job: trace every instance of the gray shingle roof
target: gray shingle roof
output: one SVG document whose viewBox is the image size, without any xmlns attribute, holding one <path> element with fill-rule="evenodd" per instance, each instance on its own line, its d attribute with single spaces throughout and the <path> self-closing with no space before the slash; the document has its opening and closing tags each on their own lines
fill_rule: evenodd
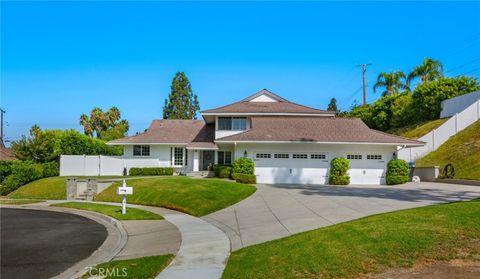
<svg viewBox="0 0 480 279">
<path fill-rule="evenodd" d="M 199 147 L 214 147 L 213 139 L 214 141 L 215 127 L 211 124 L 205 124 L 205 122 L 201 120 L 170 120 L 154 120 L 147 131 L 136 135 L 110 141 L 108 144 L 116 145 L 129 144 L 150 144 L 173 143 Z"/>
<path fill-rule="evenodd" d="M 202 111 L 202 113 L 287 113 L 308 114 L 312 114 L 316 115 L 323 114 L 331 115 L 335 114 L 334 112 L 313 108 L 291 102 L 265 89 L 260 91 L 238 102 L 233 103 L 228 105 L 212 109 Z M 249 101 L 261 95 L 266 95 L 278 101 L 276 102 L 251 102 Z"/>
<path fill-rule="evenodd" d="M 421 141 L 412 140 L 378 131 L 371 129 L 359 119 L 353 118 L 336 118 L 314 117 L 262 116 L 256 116 L 251 118 L 251 129 L 242 133 L 217 139 L 219 141 L 290 141 L 317 142 L 342 142 L 403 144 L 410 145 L 423 145 Z"/>
</svg>

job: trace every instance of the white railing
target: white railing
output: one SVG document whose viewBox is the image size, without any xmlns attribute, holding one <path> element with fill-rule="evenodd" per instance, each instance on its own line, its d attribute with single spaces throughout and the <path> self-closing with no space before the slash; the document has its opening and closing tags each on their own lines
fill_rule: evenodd
<svg viewBox="0 0 480 279">
<path fill-rule="evenodd" d="M 411 162 L 412 162 L 423 157 L 429 153 L 437 149 L 451 137 L 480 119 L 480 99 L 475 102 L 462 111 L 454 115 L 441 126 L 420 138 L 418 140 L 426 143 L 425 146 L 408 148 L 402 149 L 398 151 L 398 158 Z"/>
</svg>

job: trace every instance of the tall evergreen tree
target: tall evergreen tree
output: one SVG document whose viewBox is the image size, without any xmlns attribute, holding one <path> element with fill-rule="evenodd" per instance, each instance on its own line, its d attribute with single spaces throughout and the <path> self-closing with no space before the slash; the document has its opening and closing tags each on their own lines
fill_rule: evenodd
<svg viewBox="0 0 480 279">
<path fill-rule="evenodd" d="M 337 107 L 337 102 L 336 98 L 332 98 L 330 101 L 330 102 L 327 109 L 328 111 L 332 111 L 337 112 L 339 111 Z"/>
<path fill-rule="evenodd" d="M 197 95 L 193 93 L 190 83 L 184 72 L 177 72 L 175 76 L 172 81 L 171 91 L 167 99 L 165 99 L 165 104 L 163 108 L 163 119 L 197 119 L 197 113 L 200 109 L 198 100 Z"/>
</svg>

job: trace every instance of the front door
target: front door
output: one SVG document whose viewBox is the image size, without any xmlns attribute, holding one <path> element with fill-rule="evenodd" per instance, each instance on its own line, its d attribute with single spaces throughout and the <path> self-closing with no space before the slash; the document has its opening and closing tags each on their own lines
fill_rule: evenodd
<svg viewBox="0 0 480 279">
<path fill-rule="evenodd" d="M 202 156 L 203 154 L 202 163 L 202 170 L 208 170 L 209 166 L 213 165 L 214 163 L 214 158 L 215 154 L 213 153 L 216 151 L 210 150 L 204 150 Z"/>
</svg>

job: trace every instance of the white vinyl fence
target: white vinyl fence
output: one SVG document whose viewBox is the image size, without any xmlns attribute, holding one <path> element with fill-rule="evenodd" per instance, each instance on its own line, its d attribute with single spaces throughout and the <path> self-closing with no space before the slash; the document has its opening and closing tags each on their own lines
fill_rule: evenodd
<svg viewBox="0 0 480 279">
<path fill-rule="evenodd" d="M 420 138 L 418 140 L 426 142 L 426 146 L 408 148 L 402 149 L 398 151 L 398 158 L 411 162 L 421 158 L 431 152 L 435 150 L 452 136 L 461 131 L 475 122 L 480 119 L 480 100 L 478 100 L 469 106 L 461 112 L 456 114 L 443 124 L 441 126 Z"/>
<path fill-rule="evenodd" d="M 160 163 L 158 159 L 148 159 L 144 158 L 140 159 L 133 159 L 117 157 L 97 155 L 90 156 L 82 155 L 61 155 L 60 160 L 60 176 L 94 176 L 117 175 L 123 175 L 124 169 L 125 167 L 127 171 L 132 167 L 159 167 Z"/>
</svg>

